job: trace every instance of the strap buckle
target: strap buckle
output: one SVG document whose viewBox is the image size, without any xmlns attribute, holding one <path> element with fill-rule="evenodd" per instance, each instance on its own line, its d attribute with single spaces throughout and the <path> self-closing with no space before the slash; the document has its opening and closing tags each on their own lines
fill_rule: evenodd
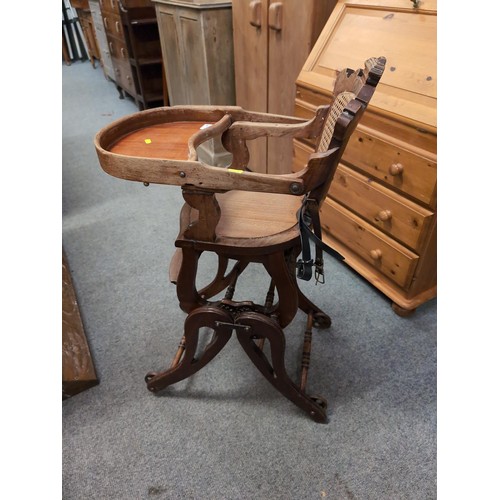
<svg viewBox="0 0 500 500">
<path fill-rule="evenodd" d="M 307 281 L 311 278 L 312 274 L 312 267 L 314 263 L 313 259 L 306 260 L 304 261 L 303 259 L 299 259 L 296 263 L 297 271 L 297 277 L 299 278 Z"/>
<path fill-rule="evenodd" d="M 325 283 L 324 264 L 323 259 L 316 259 L 314 263 L 315 269 L 315 284 L 317 285 L 318 283 L 323 284 Z"/>
</svg>

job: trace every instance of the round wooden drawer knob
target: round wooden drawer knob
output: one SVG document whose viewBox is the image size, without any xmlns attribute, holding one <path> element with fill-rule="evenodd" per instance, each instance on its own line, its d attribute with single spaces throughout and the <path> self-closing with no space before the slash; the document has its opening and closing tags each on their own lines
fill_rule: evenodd
<svg viewBox="0 0 500 500">
<path fill-rule="evenodd" d="M 397 176 L 402 174 L 404 169 L 403 165 L 400 163 L 395 163 L 391 165 L 389 169 L 389 173 L 394 176 Z"/>
<path fill-rule="evenodd" d="M 375 249 L 370 251 L 370 255 L 373 260 L 380 260 L 382 256 L 382 251 L 379 249 Z"/>
<path fill-rule="evenodd" d="M 392 212 L 389 210 L 381 210 L 378 214 L 378 218 L 383 221 L 387 221 L 391 220 L 392 216 Z"/>
</svg>

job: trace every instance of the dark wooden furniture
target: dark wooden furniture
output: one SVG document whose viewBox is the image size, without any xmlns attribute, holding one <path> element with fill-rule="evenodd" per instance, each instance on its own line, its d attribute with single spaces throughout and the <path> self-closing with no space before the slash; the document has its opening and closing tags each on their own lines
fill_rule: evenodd
<svg viewBox="0 0 500 500">
<path fill-rule="evenodd" d="M 183 106 L 144 111 L 114 122 L 96 134 L 95 144 L 101 166 L 109 174 L 128 180 L 181 186 L 186 205 L 181 209 L 179 234 L 175 243 L 177 249 L 170 267 L 170 280 L 176 284 L 180 306 L 187 314 L 182 341 L 170 367 L 163 371 L 147 373 L 146 379 L 148 390 L 156 392 L 197 372 L 219 353 L 234 331 L 245 352 L 267 380 L 279 391 L 318 422 L 327 420 L 326 402 L 322 397 L 307 394 L 306 389 L 313 326 L 324 328 L 331 326 L 330 318 L 307 298 L 298 287 L 295 272 L 303 279 L 310 279 L 314 263 L 316 276 L 320 279 L 323 271 L 322 248 L 317 246 L 315 262 L 307 257 L 308 241 L 304 236 L 311 228 L 320 236 L 319 211 L 346 145 L 374 92 L 385 67 L 384 57 L 367 60 L 363 71 L 345 70 L 338 75 L 330 105 L 320 106 L 311 120 L 247 111 L 239 107 L 221 107 Z M 318 138 L 318 146 L 301 172 L 279 175 L 253 172 L 247 168 L 249 157 L 247 142 L 260 137 L 301 137 Z M 301 380 L 295 384 L 285 370 L 285 329 L 295 317 L 299 308 L 308 316 L 304 341 Z M 263 290 L 261 304 L 248 300 L 233 300 L 237 280 L 250 263 L 261 264 L 270 277 L 269 289 Z M 198 160 L 197 148 L 201 143 L 218 136 L 234 160 L 229 168 L 209 166 Z M 214 252 L 219 258 L 212 282 L 201 288 L 197 287 L 197 266 L 202 252 Z M 212 338 L 201 353 L 197 353 L 200 328 L 212 331 Z M 264 343 L 269 342 L 270 356 L 265 355 Z M 230 259 L 237 263 L 227 272 Z M 223 298 L 213 299 L 225 290 Z"/>
<path fill-rule="evenodd" d="M 322 220 L 328 242 L 346 256 L 346 263 L 391 300 L 394 311 L 400 315 L 409 315 L 421 304 L 437 295 L 437 140 L 437 13 L 435 0 L 420 2 L 417 9 L 412 2 L 404 0 L 339 0 L 297 79 L 295 116 L 307 118 L 312 116 L 317 106 L 328 102 L 331 82 L 340 68 L 353 64 L 365 49 L 365 40 L 369 39 L 373 51 L 386 54 L 387 70 L 376 94 L 347 148 L 322 209 Z M 311 140 L 296 140 L 294 170 L 301 170 L 315 146 Z"/>
<path fill-rule="evenodd" d="M 147 109 L 163 105 L 163 85 L 161 48 L 154 6 L 149 0 L 101 0 L 101 11 L 115 76 L 115 83 L 122 99 L 125 93 L 132 97 L 139 109 Z"/>
<path fill-rule="evenodd" d="M 275 114 L 290 115 L 294 114 L 295 82 L 304 63 L 333 9 L 337 0 L 288 0 L 284 1 L 264 0 L 233 0 L 232 4 L 235 77 L 236 93 L 236 104 L 247 109 Z M 261 138 L 249 144 L 251 156 L 250 166 L 256 171 L 271 173 L 289 173 L 293 152 L 293 143 L 291 139 Z"/>
<path fill-rule="evenodd" d="M 66 399 L 94 386 L 99 383 L 96 374 L 92 358 L 83 325 L 78 304 L 69 269 L 67 259 L 63 250 L 62 259 L 62 398 Z"/>
<path fill-rule="evenodd" d="M 135 99 L 140 109 L 147 109 L 153 107 L 163 106 L 164 102 L 163 91 L 163 76 L 162 57 L 157 20 L 154 7 L 151 2 L 146 2 L 150 5 L 143 7 L 124 7 L 122 1 L 120 9 L 126 43 L 129 53 L 129 59 L 136 88 Z"/>
</svg>

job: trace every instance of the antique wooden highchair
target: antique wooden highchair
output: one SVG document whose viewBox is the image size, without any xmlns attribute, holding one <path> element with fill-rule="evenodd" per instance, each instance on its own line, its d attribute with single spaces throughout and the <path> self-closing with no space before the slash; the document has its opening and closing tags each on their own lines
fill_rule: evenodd
<svg viewBox="0 0 500 500">
<path fill-rule="evenodd" d="M 319 211 L 350 136 L 357 125 L 373 94 L 385 68 L 385 57 L 367 59 L 364 68 L 356 71 L 345 69 L 336 75 L 331 104 L 319 107 L 311 120 L 248 111 L 236 106 L 179 106 L 159 108 L 139 112 L 111 123 L 96 134 L 95 145 L 101 166 L 108 174 L 127 180 L 180 186 L 186 202 L 180 213 L 180 231 L 175 243 L 177 249 L 170 267 L 170 279 L 176 286 L 180 306 L 187 314 L 181 343 L 170 367 L 146 375 L 147 388 L 154 393 L 196 373 L 218 354 L 234 332 L 245 352 L 266 379 L 279 391 L 318 422 L 327 421 L 326 402 L 322 397 L 307 395 L 306 387 L 313 327 L 325 328 L 331 325 L 330 317 L 310 301 L 297 286 L 297 278 L 310 279 L 314 270 L 317 280 L 321 280 L 323 272 L 322 244 Z M 280 176 L 249 171 L 247 141 L 263 137 L 308 137 L 316 140 L 317 148 L 301 171 Z M 304 340 L 301 381 L 296 384 L 285 370 L 285 329 L 295 317 L 299 308 L 308 316 Z M 236 281 L 249 263 L 260 263 L 271 279 L 269 288 L 263 291 L 263 304 L 233 300 Z M 232 164 L 226 168 L 207 165 L 198 158 L 197 147 L 204 142 L 218 137 L 232 156 Z M 199 259 L 203 252 L 214 252 L 219 258 L 213 281 L 202 289 L 197 289 L 196 280 Z M 199 331 L 204 327 L 213 330 L 212 340 L 198 353 Z M 312 260 L 309 243 L 312 238 L 317 254 Z M 266 356 L 263 347 L 267 340 L 270 356 Z M 229 260 L 237 261 L 227 272 Z M 210 300 L 225 291 L 223 298 Z"/>
</svg>

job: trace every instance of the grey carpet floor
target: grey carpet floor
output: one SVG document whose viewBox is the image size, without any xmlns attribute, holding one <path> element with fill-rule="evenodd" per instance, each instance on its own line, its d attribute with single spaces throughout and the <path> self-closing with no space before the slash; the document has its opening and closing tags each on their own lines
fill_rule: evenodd
<svg viewBox="0 0 500 500">
<path fill-rule="evenodd" d="M 327 257 L 327 284 L 304 283 L 303 290 L 334 318 L 332 328 L 314 334 L 309 392 L 322 394 L 328 401 L 329 423 L 318 424 L 274 390 L 249 361 L 234 338 L 216 359 L 193 377 L 155 396 L 146 390 L 144 375 L 150 370 L 164 368 L 169 363 L 182 334 L 184 315 L 178 307 L 174 286 L 168 282 L 168 264 L 173 252 L 182 197 L 178 188 L 170 186 L 148 186 L 113 178 L 101 171 L 93 145 L 94 134 L 103 126 L 120 117 L 138 111 L 131 99 L 120 100 L 113 84 L 105 79 L 100 68 L 93 69 L 88 61 L 63 67 L 62 238 L 100 384 L 62 402 L 63 444 L 62 478 L 64 499 L 301 499 L 431 499 L 436 497 L 436 300 L 421 306 L 410 319 L 393 314 L 388 300 L 348 268 Z M 292 376 L 298 373 L 304 317 L 300 312 L 289 328 L 287 366 Z M 246 272 L 237 293 L 252 298 L 268 283 L 255 267 Z M 211 258 L 204 256 L 199 281 L 208 280 Z"/>
</svg>

